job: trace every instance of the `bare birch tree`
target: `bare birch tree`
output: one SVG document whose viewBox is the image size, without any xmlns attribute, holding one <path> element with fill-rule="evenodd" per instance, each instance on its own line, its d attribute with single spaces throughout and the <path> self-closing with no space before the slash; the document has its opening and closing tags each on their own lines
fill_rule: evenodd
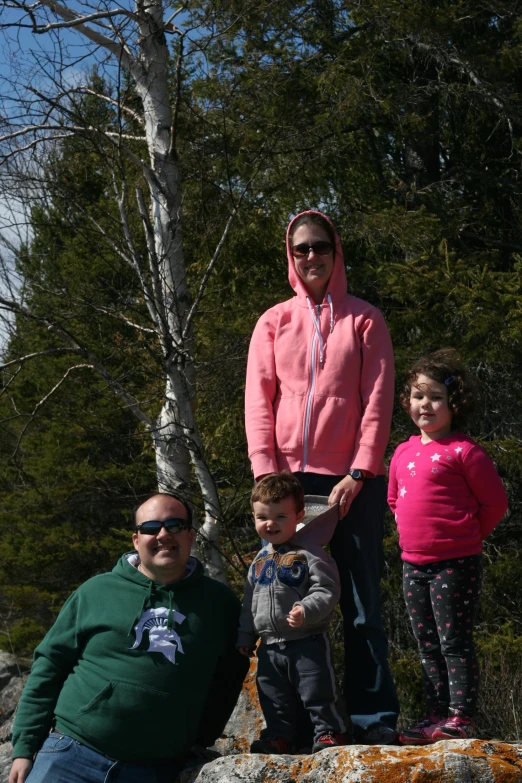
<svg viewBox="0 0 522 783">
<path fill-rule="evenodd" d="M 0 306 L 8 318 L 23 316 L 54 336 L 75 359 L 63 377 L 79 368 L 94 370 L 134 414 L 152 438 L 156 459 L 158 490 L 185 490 L 195 477 L 206 512 L 198 534 L 198 549 L 211 574 L 224 580 L 222 559 L 216 546 L 221 510 L 217 489 L 204 456 L 194 414 L 195 378 L 193 324 L 207 284 L 249 182 L 234 193 L 221 235 L 193 296 L 187 284 L 183 239 L 182 200 L 177 140 L 183 59 L 193 31 L 183 25 L 187 9 L 161 0 L 136 0 L 128 3 L 86 0 L 68 6 L 52 0 L 8 0 L 0 3 L 2 29 L 11 48 L 18 41 L 18 57 L 11 58 L 14 72 L 3 100 L 0 140 L 0 152 L 4 173 L 4 194 L 9 195 L 9 186 L 20 196 L 20 172 L 29 188 L 38 159 L 37 150 L 48 149 L 73 135 L 110 148 L 135 169 L 136 186 L 132 195 L 126 178 L 113 174 L 114 197 L 117 203 L 118 225 L 114 235 L 99 223 L 94 226 L 108 248 L 119 255 L 130 268 L 138 283 L 147 319 L 118 314 L 125 324 L 160 346 L 164 389 L 162 407 L 156 416 L 112 373 L 97 353 L 51 313 L 33 312 L 24 298 L 23 281 L 9 281 L 9 262 L 4 263 L 4 284 L 0 292 Z M 97 92 L 77 77 L 88 57 L 103 66 L 109 88 L 96 97 L 114 109 L 119 119 L 115 130 L 82 123 L 70 112 L 76 97 Z M 132 197 L 134 214 L 139 214 L 143 235 L 137 243 L 129 210 Z M 32 67 L 23 72 L 22 48 L 32 48 Z M 167 35 L 176 41 L 176 63 L 172 64 Z M 33 354 L 10 360 L 11 366 L 21 367 Z M 127 100 L 129 91 L 122 88 L 122 84 L 130 85 L 139 102 Z M 44 198 L 40 183 L 27 198 Z M 137 249 L 139 243 L 146 247 L 145 253 Z M 55 391 L 51 388 L 41 404 Z"/>
</svg>

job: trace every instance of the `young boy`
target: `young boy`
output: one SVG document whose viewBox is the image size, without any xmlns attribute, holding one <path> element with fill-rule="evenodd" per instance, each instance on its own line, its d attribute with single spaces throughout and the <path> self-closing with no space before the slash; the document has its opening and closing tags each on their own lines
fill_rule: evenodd
<svg viewBox="0 0 522 783">
<path fill-rule="evenodd" d="M 250 568 L 246 582 L 237 646 L 243 655 L 252 657 L 257 638 L 262 637 L 257 652 L 258 661 L 257 684 L 260 702 L 267 727 L 249 749 L 254 753 L 293 753 L 296 749 L 296 717 L 299 697 L 310 716 L 314 731 L 313 752 L 332 746 L 345 745 L 345 725 L 336 705 L 337 695 L 327 630 L 331 616 L 340 596 L 339 576 L 335 562 L 320 546 L 302 547 L 303 534 L 299 533 L 300 542 L 292 542 L 298 524 L 304 517 L 304 496 L 302 487 L 291 473 L 284 471 L 279 474 L 271 474 L 261 479 L 252 491 L 251 498 L 256 530 L 266 544 L 256 556 Z"/>
</svg>

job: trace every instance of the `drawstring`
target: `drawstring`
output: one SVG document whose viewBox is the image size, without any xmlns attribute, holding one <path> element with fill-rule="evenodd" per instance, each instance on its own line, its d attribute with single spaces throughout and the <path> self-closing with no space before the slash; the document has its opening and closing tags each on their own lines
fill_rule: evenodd
<svg viewBox="0 0 522 783">
<path fill-rule="evenodd" d="M 136 617 L 132 622 L 132 624 L 128 634 L 130 636 L 136 624 L 144 612 L 147 605 L 152 605 L 152 594 L 154 586 L 154 583 L 151 579 L 148 586 L 148 589 L 145 594 L 141 607 Z"/>
<path fill-rule="evenodd" d="M 136 617 L 132 622 L 132 624 L 128 634 L 130 636 L 135 626 L 145 611 L 147 606 L 153 606 L 152 594 L 156 591 L 156 586 L 153 580 L 150 580 L 140 609 Z M 169 604 L 168 611 L 167 628 L 169 631 L 173 628 L 175 619 L 175 610 L 173 604 L 173 591 L 169 589 Z"/>
<path fill-rule="evenodd" d="M 308 308 L 313 321 L 314 326 L 319 342 L 319 360 L 321 369 L 324 369 L 324 341 L 321 333 L 320 322 L 312 305 L 309 297 L 306 297 Z M 327 298 L 330 314 L 330 333 L 333 332 L 334 324 L 334 316 L 332 299 L 330 294 L 328 292 Z"/>
<path fill-rule="evenodd" d="M 319 342 L 320 367 L 323 368 L 324 364 L 324 343 L 321 332 L 320 328 L 320 324 L 317 317 L 314 309 L 310 301 L 310 297 L 307 297 L 307 302 L 310 314 L 311 315 Z"/>
<path fill-rule="evenodd" d="M 332 299 L 330 293 L 328 293 L 327 296 L 327 300 L 329 305 L 330 313 L 330 333 L 332 333 L 334 328 L 334 316 Z"/>
<path fill-rule="evenodd" d="M 173 626 L 174 622 L 173 615 L 173 608 L 172 591 L 169 591 L 169 607 L 167 625 L 167 630 L 171 630 Z"/>
</svg>

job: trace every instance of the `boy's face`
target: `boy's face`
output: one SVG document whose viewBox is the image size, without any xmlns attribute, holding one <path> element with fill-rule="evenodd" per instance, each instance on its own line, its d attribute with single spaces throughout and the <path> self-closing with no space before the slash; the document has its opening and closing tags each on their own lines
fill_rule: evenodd
<svg viewBox="0 0 522 783">
<path fill-rule="evenodd" d="M 271 502 L 265 503 L 259 501 L 253 502 L 253 511 L 256 531 L 260 537 L 273 545 L 279 545 L 285 543 L 294 535 L 298 523 L 303 519 L 304 511 L 296 512 L 295 506 L 295 502 L 292 496 L 288 496 L 278 503 Z"/>
</svg>

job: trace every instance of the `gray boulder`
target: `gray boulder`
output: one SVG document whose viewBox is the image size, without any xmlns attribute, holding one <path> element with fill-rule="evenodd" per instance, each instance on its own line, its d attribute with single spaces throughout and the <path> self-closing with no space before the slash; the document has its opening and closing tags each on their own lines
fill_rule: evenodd
<svg viewBox="0 0 522 783">
<path fill-rule="evenodd" d="M 21 667 L 17 658 L 9 653 L 0 651 L 0 691 L 9 684 L 13 677 L 21 676 L 24 672 L 24 667 Z"/>
<path fill-rule="evenodd" d="M 10 743 L 5 743 L 7 744 L 0 745 L 0 783 L 8 783 L 9 772 L 11 765 L 11 761 L 12 747 Z"/>
<path fill-rule="evenodd" d="M 247 754 L 223 757 L 203 766 L 187 770 L 181 776 L 178 783 L 522 783 L 522 745 L 480 740 L 453 740 L 422 747 L 354 746 L 328 749 L 311 756 L 275 756 Z"/>
</svg>

